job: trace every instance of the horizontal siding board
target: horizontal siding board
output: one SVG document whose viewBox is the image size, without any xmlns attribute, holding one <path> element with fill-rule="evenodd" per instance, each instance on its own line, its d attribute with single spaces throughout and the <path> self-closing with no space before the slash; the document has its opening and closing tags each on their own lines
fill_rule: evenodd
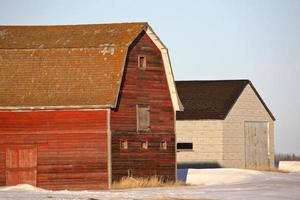
<svg viewBox="0 0 300 200">
<path fill-rule="evenodd" d="M 37 186 L 43 188 L 56 190 L 67 189 L 73 190 L 86 189 L 101 189 L 108 188 L 107 145 L 107 133 L 106 110 L 89 111 L 50 111 L 45 114 L 43 111 L 35 112 L 0 112 L 0 121 L 5 125 L 0 126 L 0 185 L 5 185 L 5 153 L 7 147 L 15 145 L 32 144 L 37 146 L 38 153 L 37 166 Z M 22 126 L 19 124 L 14 127 L 13 123 L 18 124 L 22 118 Z M 75 120 L 78 115 L 81 121 Z M 25 116 L 29 117 L 26 123 Z M 48 125 L 43 124 L 46 120 Z M 36 119 L 38 121 L 32 122 Z"/>
<path fill-rule="evenodd" d="M 113 161 L 112 165 L 113 175 L 113 180 L 116 181 L 125 176 L 127 177 L 128 169 L 131 169 L 134 176 L 146 177 L 156 175 L 162 176 L 168 179 L 173 180 L 175 179 L 175 138 L 175 134 L 128 134 L 124 133 L 122 134 L 114 134 L 112 137 L 112 157 Z M 120 141 L 124 139 L 125 137 L 128 142 L 128 150 L 120 150 Z M 140 142 L 147 139 L 149 146 L 147 150 L 141 148 Z M 163 139 L 167 141 L 167 149 L 165 150 L 160 149 L 160 143 Z"/>
</svg>

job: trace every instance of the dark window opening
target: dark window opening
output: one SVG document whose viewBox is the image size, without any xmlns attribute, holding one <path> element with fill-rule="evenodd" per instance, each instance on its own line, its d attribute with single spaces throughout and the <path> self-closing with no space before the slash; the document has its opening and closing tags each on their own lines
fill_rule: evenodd
<svg viewBox="0 0 300 200">
<path fill-rule="evenodd" d="M 165 141 L 161 141 L 160 145 L 160 149 L 165 150 L 167 149 L 167 142 Z"/>
<path fill-rule="evenodd" d="M 150 106 L 148 105 L 137 105 L 137 131 L 140 132 L 149 132 L 150 130 Z"/>
<path fill-rule="evenodd" d="M 138 56 L 138 68 L 141 69 L 146 69 L 146 63 L 147 65 L 146 60 L 146 56 L 140 56 L 142 55 Z"/>
<path fill-rule="evenodd" d="M 193 143 L 177 143 L 177 149 L 180 150 L 193 150 Z"/>
<path fill-rule="evenodd" d="M 128 169 L 128 177 L 132 177 L 133 175 L 132 174 L 132 170 L 130 169 Z"/>
<path fill-rule="evenodd" d="M 120 148 L 123 149 L 128 149 L 128 142 L 125 140 L 121 140 L 120 143 Z"/>
<path fill-rule="evenodd" d="M 148 141 L 142 141 L 141 144 L 141 148 L 144 149 L 148 149 Z"/>
</svg>

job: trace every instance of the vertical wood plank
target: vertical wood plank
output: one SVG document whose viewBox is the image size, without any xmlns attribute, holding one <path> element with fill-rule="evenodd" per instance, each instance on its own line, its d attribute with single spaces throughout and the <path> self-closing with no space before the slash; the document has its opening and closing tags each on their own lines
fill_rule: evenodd
<svg viewBox="0 0 300 200">
<path fill-rule="evenodd" d="M 245 122 L 245 144 L 246 164 L 246 168 L 267 168 L 269 167 L 268 156 L 268 126 L 267 122 Z"/>
</svg>

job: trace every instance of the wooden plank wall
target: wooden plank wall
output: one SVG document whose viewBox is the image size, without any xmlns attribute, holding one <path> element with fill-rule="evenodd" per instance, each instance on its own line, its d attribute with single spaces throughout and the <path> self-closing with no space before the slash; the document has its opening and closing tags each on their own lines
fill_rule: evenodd
<svg viewBox="0 0 300 200">
<path fill-rule="evenodd" d="M 20 145 L 28 144 L 37 146 L 37 186 L 43 188 L 56 190 L 67 189 L 73 190 L 90 189 L 100 189 L 108 187 L 107 158 L 107 110 L 96 110 L 82 111 L 70 110 L 68 111 L 41 111 L 9 112 L 0 112 L 0 186 L 5 185 L 5 153 L 8 146 Z"/>
<path fill-rule="evenodd" d="M 6 185 L 5 167 L 6 155 L 6 150 L 4 146 L 0 145 L 0 186 L 2 186 Z M 0 143 L 2 140 L 3 139 L 0 139 Z"/>
<path fill-rule="evenodd" d="M 120 180 L 123 176 L 128 176 L 128 170 L 131 170 L 132 176 L 135 177 L 147 177 L 155 175 L 162 176 L 164 179 L 173 181 L 175 178 L 175 169 L 176 165 L 175 160 L 175 135 L 173 134 L 125 134 L 121 134 L 113 135 L 112 140 L 112 152 L 113 157 L 112 168 L 112 180 L 116 181 Z M 128 144 L 128 149 L 124 149 L 120 150 L 120 140 L 127 140 Z M 160 141 L 167 141 L 167 150 L 160 149 Z M 141 141 L 148 141 L 148 149 L 141 149 Z"/>
<path fill-rule="evenodd" d="M 132 174 L 137 176 L 160 175 L 175 179 L 175 155 L 174 112 L 170 94 L 164 69 L 163 62 L 160 51 L 151 40 L 148 35 L 143 32 L 130 47 L 127 59 L 117 108 L 111 112 L 112 149 L 112 177 L 113 181 L 119 180 L 121 176 L 127 175 L 129 168 L 135 169 Z M 147 133 L 141 133 L 137 134 L 136 125 L 136 104 L 145 104 L 150 105 L 151 132 Z M 147 65 L 145 70 L 138 68 L 138 55 L 146 56 Z M 120 139 L 128 139 L 129 149 L 125 152 L 120 151 Z M 158 144 L 163 140 L 168 140 L 168 151 L 160 151 Z M 140 147 L 140 141 L 147 138 L 150 148 L 145 152 Z"/>
</svg>

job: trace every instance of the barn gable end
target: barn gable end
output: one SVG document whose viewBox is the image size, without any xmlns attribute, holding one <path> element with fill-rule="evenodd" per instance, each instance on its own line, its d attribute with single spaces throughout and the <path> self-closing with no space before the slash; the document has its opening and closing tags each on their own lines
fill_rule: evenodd
<svg viewBox="0 0 300 200">
<path fill-rule="evenodd" d="M 166 179 L 175 180 L 176 161 L 175 160 L 175 135 L 174 131 L 175 117 L 175 109 L 173 105 L 161 51 L 150 38 L 147 32 L 142 32 L 135 42 L 131 45 L 128 52 L 118 104 L 116 108 L 112 110 L 111 115 L 112 149 L 112 181 L 120 180 L 120 178 L 129 174 L 136 177 L 146 177 L 156 175 L 165 177 Z M 138 121 L 137 118 L 139 105 L 148 107 L 150 115 L 150 126 L 147 132 L 139 131 L 137 125 Z M 138 65 L 140 56 L 143 56 L 146 61 L 146 65 L 145 69 L 140 69 Z M 121 142 L 127 142 L 128 148 L 122 149 Z M 161 149 L 161 142 L 166 142 L 166 149 Z M 143 141 L 148 145 L 147 149 L 142 148 Z"/>
</svg>

